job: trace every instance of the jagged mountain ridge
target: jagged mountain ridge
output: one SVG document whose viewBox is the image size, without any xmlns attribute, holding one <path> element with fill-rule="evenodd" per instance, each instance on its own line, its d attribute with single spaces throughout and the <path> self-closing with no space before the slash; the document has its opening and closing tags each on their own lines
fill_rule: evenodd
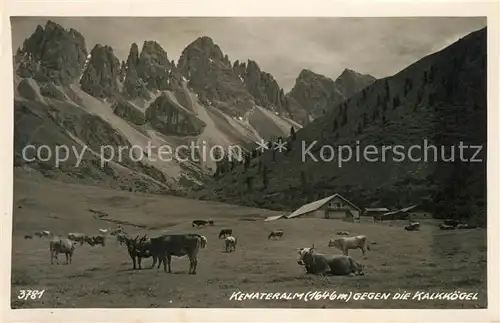
<svg viewBox="0 0 500 323">
<path fill-rule="evenodd" d="M 40 129 L 57 127 L 40 136 L 44 143 L 54 147 L 51 137 L 66 137 L 65 141 L 93 147 L 92 156 L 99 155 L 96 142 L 105 145 L 108 138 L 116 145 L 137 145 L 146 150 L 149 141 L 158 146 L 167 144 L 174 147 L 194 141 L 199 144 L 228 146 L 234 144 L 248 145 L 259 139 L 288 135 L 290 128 L 300 129 L 301 125 L 294 121 L 284 107 L 285 95 L 272 75 L 264 71 L 253 61 L 232 63 L 210 37 L 200 37 L 186 47 L 176 65 L 157 42 L 146 40 L 141 48 L 133 43 L 127 61 L 120 62 L 109 45 L 97 44 L 88 53 L 83 35 L 73 29 L 68 30 L 49 20 L 45 27 L 39 26 L 14 55 L 15 87 L 16 133 L 20 141 L 15 144 L 17 149 L 39 134 Z M 158 191 L 160 186 L 170 190 L 183 189 L 202 184 L 205 177 L 215 170 L 215 163 L 144 161 L 142 165 L 135 165 L 130 156 L 117 163 L 111 161 L 105 170 L 89 161 L 97 181 L 106 181 L 125 189 L 149 190 Z M 55 169 L 52 161 L 41 165 L 31 164 L 34 168 L 42 171 L 46 176 L 72 178 L 79 182 L 83 176 L 75 170 Z M 128 168 L 133 179 L 140 178 L 139 185 L 123 184 L 121 178 Z M 29 124 L 35 114 L 40 122 L 37 127 L 27 127 L 25 122 Z M 109 168 L 120 169 L 121 175 L 110 176 Z M 97 127 L 96 133 L 81 132 L 86 127 Z M 16 165 L 25 164 L 17 151 Z M 152 150 L 152 157 L 158 153 Z"/>
<path fill-rule="evenodd" d="M 326 114 L 299 130 L 287 153 L 267 152 L 253 159 L 247 167 L 239 166 L 214 179 L 195 195 L 200 198 L 282 210 L 292 210 L 306 203 L 334 193 L 341 193 L 360 206 L 365 207 L 372 205 L 394 208 L 418 204 L 426 206 L 439 217 L 476 217 L 485 224 L 486 202 L 486 27 L 468 35 L 444 49 L 421 59 L 393 76 L 377 80 L 342 103 L 328 103 Z M 322 145 L 338 146 L 347 145 L 354 150 L 358 144 L 361 150 L 369 144 L 376 147 L 401 145 L 408 148 L 412 145 L 423 145 L 423 139 L 439 148 L 446 147 L 445 154 L 449 158 L 452 144 L 458 146 L 460 141 L 470 145 L 482 145 L 482 149 L 476 157 L 484 162 L 462 163 L 458 161 L 444 162 L 422 161 L 413 163 L 407 159 L 403 162 L 391 160 L 395 155 L 389 155 L 385 161 L 370 162 L 362 158 L 359 162 L 353 159 L 339 166 L 337 154 L 332 161 L 315 161 L 307 155 L 302 160 L 302 143 L 307 147 L 318 141 L 310 151 L 318 159 Z M 470 159 L 476 150 L 465 150 L 464 156 Z M 418 150 L 412 154 L 424 158 Z M 326 158 L 330 158 L 329 150 L 325 150 Z"/>
</svg>

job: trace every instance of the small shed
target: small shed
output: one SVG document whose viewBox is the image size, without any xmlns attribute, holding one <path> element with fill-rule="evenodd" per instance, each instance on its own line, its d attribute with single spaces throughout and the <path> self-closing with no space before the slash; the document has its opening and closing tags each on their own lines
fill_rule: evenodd
<svg viewBox="0 0 500 323">
<path fill-rule="evenodd" d="M 282 215 L 272 216 L 268 217 L 264 220 L 265 222 L 272 221 L 273 221 L 284 218 L 286 219 L 285 215 L 283 213 Z"/>
<path fill-rule="evenodd" d="M 310 216 L 329 219 L 341 219 L 349 221 L 358 221 L 362 210 L 340 194 L 335 194 L 330 196 L 329 196 L 302 206 L 298 209 L 287 216 L 288 219 L 305 216 Z"/>
<path fill-rule="evenodd" d="M 416 204 L 412 206 L 393 211 L 382 214 L 374 217 L 377 221 L 381 221 L 400 220 L 408 220 L 410 217 L 410 211 L 415 208 L 416 208 Z"/>
</svg>

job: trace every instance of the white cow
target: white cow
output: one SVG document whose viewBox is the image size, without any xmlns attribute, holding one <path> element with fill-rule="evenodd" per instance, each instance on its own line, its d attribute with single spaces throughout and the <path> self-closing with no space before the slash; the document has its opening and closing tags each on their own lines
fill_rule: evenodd
<svg viewBox="0 0 500 323">
<path fill-rule="evenodd" d="M 103 234 L 107 233 L 108 231 L 108 229 L 99 229 L 99 232 Z"/>
<path fill-rule="evenodd" d="M 67 238 L 55 237 L 50 240 L 49 246 L 50 250 L 51 264 L 53 264 L 54 257 L 59 265 L 58 256 L 59 253 L 64 253 L 66 257 L 66 264 L 70 264 L 72 261 L 72 256 L 74 252 L 75 248 L 75 243 Z"/>
<path fill-rule="evenodd" d="M 344 255 L 348 256 L 348 249 L 361 249 L 361 250 L 366 259 L 365 253 L 366 249 L 371 251 L 369 243 L 365 235 L 359 235 L 352 237 L 345 237 L 333 239 L 333 238 L 329 240 L 328 247 L 334 247 L 342 251 Z"/>
<path fill-rule="evenodd" d="M 226 252 L 236 251 L 235 250 L 237 242 L 237 238 L 236 238 L 232 236 L 229 236 L 225 238 L 225 248 Z"/>
</svg>

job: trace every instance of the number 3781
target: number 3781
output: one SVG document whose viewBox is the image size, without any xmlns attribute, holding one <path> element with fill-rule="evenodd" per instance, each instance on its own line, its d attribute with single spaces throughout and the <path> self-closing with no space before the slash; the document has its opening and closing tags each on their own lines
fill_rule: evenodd
<svg viewBox="0 0 500 323">
<path fill-rule="evenodd" d="M 43 295 L 45 291 L 46 290 L 28 290 L 20 289 L 17 298 L 21 300 L 26 300 L 30 299 L 33 300 L 40 299 Z"/>
</svg>

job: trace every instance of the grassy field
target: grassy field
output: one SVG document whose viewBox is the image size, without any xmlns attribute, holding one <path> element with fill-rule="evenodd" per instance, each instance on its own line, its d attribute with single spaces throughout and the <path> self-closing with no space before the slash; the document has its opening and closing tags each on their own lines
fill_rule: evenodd
<svg viewBox="0 0 500 323">
<path fill-rule="evenodd" d="M 173 197 L 136 194 L 93 187 L 58 183 L 35 175 L 15 172 L 13 232 L 11 304 L 13 308 L 41 308 L 200 307 L 368 308 L 486 308 L 486 230 L 439 231 L 434 223 L 423 224 L 420 232 L 405 232 L 400 225 L 354 224 L 337 220 L 309 219 L 283 220 L 264 222 L 263 218 L 280 213 L 211 202 L 187 200 Z M 71 265 L 65 265 L 64 255 L 60 255 L 61 265 L 50 265 L 48 238 L 23 239 L 24 235 L 37 230 L 49 230 L 58 234 L 72 232 L 97 233 L 98 228 L 114 227 L 120 221 L 127 232 L 154 235 L 160 232 L 198 232 L 208 237 L 208 247 L 200 251 L 197 275 L 188 275 L 189 261 L 183 258 L 172 258 L 172 275 L 155 269 L 132 270 L 132 264 L 125 248 L 119 246 L 115 240 L 109 239 L 105 247 L 78 246 Z M 339 253 L 327 247 L 328 240 L 339 230 L 346 230 L 354 234 L 366 234 L 372 242 L 372 249 L 364 260 L 359 249 L 350 254 L 366 266 L 365 276 L 351 277 L 323 277 L 306 275 L 303 268 L 297 264 L 296 248 L 314 245 L 322 252 Z M 431 292 L 456 291 L 478 293 L 479 300 L 405 300 L 370 300 L 358 301 L 322 300 L 305 302 L 301 300 L 255 300 L 237 301 L 229 299 L 233 292 L 304 292 L 317 290 L 343 292 Z M 231 227 L 239 242 L 235 253 L 223 253 L 223 241 L 216 238 L 221 227 Z M 17 300 L 20 289 L 46 289 L 39 300 Z M 191 227 L 190 221 L 197 218 L 213 218 L 216 226 L 197 229 Z M 282 228 L 286 233 L 281 241 L 267 240 L 267 235 L 273 228 Z M 107 213 L 108 221 L 96 219 L 90 209 Z M 147 258 L 142 265 L 148 269 L 152 260 Z"/>
</svg>

